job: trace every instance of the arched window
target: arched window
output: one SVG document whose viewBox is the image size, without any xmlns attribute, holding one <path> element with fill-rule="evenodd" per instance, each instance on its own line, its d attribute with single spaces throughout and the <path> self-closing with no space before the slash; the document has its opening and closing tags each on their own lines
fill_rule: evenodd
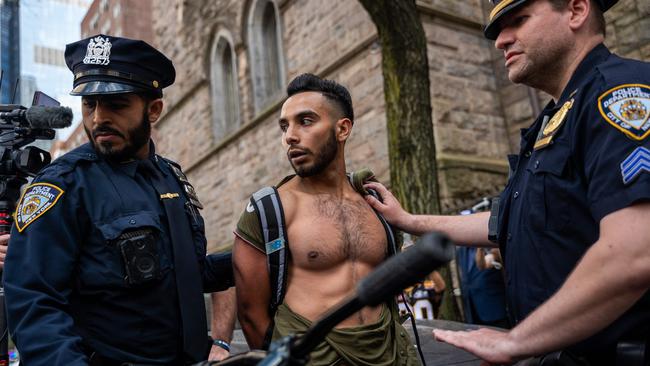
<svg viewBox="0 0 650 366">
<path fill-rule="evenodd" d="M 283 59 L 280 20 L 275 2 L 271 0 L 254 0 L 249 16 L 248 27 L 249 54 L 251 59 L 251 72 L 253 84 L 254 103 L 255 111 L 260 112 L 272 102 L 277 100 L 282 93 L 284 82 L 284 64 Z"/>
<path fill-rule="evenodd" d="M 220 35 L 215 38 L 215 42 L 212 49 L 211 70 L 212 103 L 213 109 L 213 131 L 217 142 L 238 128 L 240 124 L 239 99 L 238 90 L 236 60 L 234 52 L 230 42 L 227 37 Z"/>
</svg>

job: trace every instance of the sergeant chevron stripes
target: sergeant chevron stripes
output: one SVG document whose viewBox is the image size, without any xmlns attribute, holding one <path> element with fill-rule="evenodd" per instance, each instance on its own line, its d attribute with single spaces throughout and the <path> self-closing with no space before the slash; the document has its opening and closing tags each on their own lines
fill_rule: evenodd
<svg viewBox="0 0 650 366">
<path fill-rule="evenodd" d="M 621 164 L 621 171 L 623 179 L 623 183 L 626 184 L 630 183 L 633 180 L 643 171 L 650 172 L 650 150 L 644 147 L 637 147 Z"/>
</svg>

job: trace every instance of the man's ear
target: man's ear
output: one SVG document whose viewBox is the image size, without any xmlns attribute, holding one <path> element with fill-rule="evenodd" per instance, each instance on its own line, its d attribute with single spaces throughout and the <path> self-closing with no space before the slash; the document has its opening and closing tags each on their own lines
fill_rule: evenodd
<svg viewBox="0 0 650 366">
<path fill-rule="evenodd" d="M 337 140 L 338 142 L 342 142 L 346 141 L 349 137 L 350 136 L 353 123 L 350 119 L 346 118 L 343 118 L 336 121 L 336 134 Z"/>
<path fill-rule="evenodd" d="M 153 124 L 157 122 L 162 112 L 163 108 L 163 102 L 161 98 L 158 98 L 148 103 L 147 109 L 149 122 Z"/>
<path fill-rule="evenodd" d="M 569 21 L 569 26 L 574 32 L 584 27 L 588 22 L 589 17 L 591 10 L 592 12 L 590 0 L 571 0 L 568 4 L 568 9 L 571 13 Z"/>
</svg>

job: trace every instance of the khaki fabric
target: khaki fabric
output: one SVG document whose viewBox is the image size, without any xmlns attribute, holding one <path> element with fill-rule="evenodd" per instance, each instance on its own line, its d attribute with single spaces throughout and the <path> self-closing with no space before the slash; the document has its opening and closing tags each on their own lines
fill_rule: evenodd
<svg viewBox="0 0 650 366">
<path fill-rule="evenodd" d="M 310 365 L 317 366 L 341 365 L 360 366 L 379 366 L 400 365 L 415 366 L 420 364 L 417 352 L 412 344 L 406 331 L 400 323 L 394 320 L 391 311 L 384 304 L 379 321 L 373 324 L 354 327 L 333 329 L 326 337 L 324 341 L 317 346 L 310 356 Z M 278 339 L 290 334 L 304 334 L 305 330 L 311 325 L 310 321 L 292 311 L 284 302 L 279 306 L 274 320 L 275 324 L 273 340 Z"/>
</svg>

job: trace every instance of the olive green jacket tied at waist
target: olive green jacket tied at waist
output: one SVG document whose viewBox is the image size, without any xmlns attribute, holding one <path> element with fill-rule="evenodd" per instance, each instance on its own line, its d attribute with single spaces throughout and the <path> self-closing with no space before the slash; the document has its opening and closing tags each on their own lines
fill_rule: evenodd
<svg viewBox="0 0 650 366">
<path fill-rule="evenodd" d="M 359 326 L 332 329 L 322 342 L 311 352 L 309 365 L 318 366 L 346 365 L 355 366 L 385 366 L 396 365 L 419 366 L 420 362 L 415 348 L 411 343 L 406 331 L 386 305 L 384 305 L 377 323 Z M 279 339 L 290 334 L 303 334 L 313 323 L 292 311 L 284 302 L 279 306 L 275 316 L 275 326 L 273 336 L 273 340 Z"/>
</svg>

